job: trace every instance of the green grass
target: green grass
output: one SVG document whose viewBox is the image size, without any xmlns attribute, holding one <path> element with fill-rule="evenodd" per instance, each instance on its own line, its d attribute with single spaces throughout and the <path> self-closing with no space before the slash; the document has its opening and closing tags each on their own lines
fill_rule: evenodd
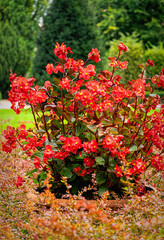
<svg viewBox="0 0 164 240">
<path fill-rule="evenodd" d="M 33 128 L 34 126 L 34 122 L 32 113 L 30 109 L 23 109 L 19 115 L 18 115 L 11 109 L 0 109 L 0 132 L 2 132 L 8 126 L 10 126 L 15 127 L 15 128 L 20 126 L 20 124 L 25 124 L 27 128 Z"/>
</svg>

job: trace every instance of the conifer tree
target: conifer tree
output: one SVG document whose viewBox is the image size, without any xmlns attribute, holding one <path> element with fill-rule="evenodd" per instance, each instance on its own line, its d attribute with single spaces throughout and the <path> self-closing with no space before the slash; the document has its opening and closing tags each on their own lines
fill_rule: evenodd
<svg viewBox="0 0 164 240">
<path fill-rule="evenodd" d="M 25 75 L 29 69 L 34 48 L 35 44 L 35 40 L 38 27 L 38 23 L 39 19 L 43 14 L 45 10 L 47 0 L 0 0 L 0 30 L 1 28 L 0 35 L 0 90 L 4 99 L 8 97 L 8 91 L 10 88 L 9 76 L 10 74 L 10 69 L 15 72 L 19 75 Z"/>
<path fill-rule="evenodd" d="M 88 53 L 94 48 L 99 48 L 98 38 L 96 31 L 96 26 L 93 13 L 88 0 L 68 0 L 53 0 L 46 14 L 43 19 L 43 24 L 39 36 L 37 40 L 37 49 L 35 58 L 33 64 L 33 68 L 32 72 L 34 77 L 38 79 L 38 84 L 48 79 L 45 68 L 48 63 L 54 63 L 55 56 L 54 55 L 54 48 L 57 41 L 60 44 L 64 43 L 70 47 L 73 52 L 73 57 L 76 59 L 81 59 L 86 60 Z"/>
</svg>

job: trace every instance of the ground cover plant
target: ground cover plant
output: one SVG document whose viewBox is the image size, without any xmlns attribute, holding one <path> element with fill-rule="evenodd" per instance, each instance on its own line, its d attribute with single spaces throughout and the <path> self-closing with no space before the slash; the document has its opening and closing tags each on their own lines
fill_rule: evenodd
<svg viewBox="0 0 164 240">
<path fill-rule="evenodd" d="M 53 83 L 45 81 L 44 86 L 34 85 L 35 79 L 32 77 L 28 79 L 11 72 L 10 78 L 11 84 L 11 89 L 9 92 L 9 99 L 12 104 L 11 108 L 18 114 L 24 108 L 26 100 L 29 103 L 34 119 L 36 130 L 31 129 L 27 129 L 25 125 L 22 125 L 16 129 L 10 126 L 3 132 L 6 141 L 1 142 L 3 151 L 10 153 L 19 145 L 24 153 L 28 155 L 33 163 L 34 169 L 26 174 L 30 177 L 36 176 L 33 180 L 38 186 L 37 190 L 41 192 L 45 189 L 44 180 L 48 179 L 50 186 L 50 191 L 60 198 L 66 193 L 68 183 L 71 194 L 76 194 L 86 188 L 89 190 L 84 192 L 85 198 L 97 198 L 107 191 L 110 191 L 109 197 L 112 197 L 110 192 L 116 192 L 119 197 L 124 195 L 124 191 L 128 188 L 129 184 L 133 187 L 133 191 L 140 196 L 146 192 L 146 187 L 140 177 L 147 169 L 154 168 L 155 173 L 163 171 L 164 167 L 163 159 L 164 135 L 164 118 L 163 113 L 164 109 L 164 105 L 160 104 L 160 110 L 150 114 L 161 102 L 159 96 L 153 93 L 156 87 L 164 87 L 164 68 L 158 75 L 152 76 L 151 81 L 155 87 L 151 87 L 144 75 L 146 68 L 154 66 L 154 62 L 149 60 L 143 65 L 138 65 L 141 69 L 141 73 L 136 80 L 129 80 L 128 84 L 124 84 L 120 83 L 120 76 L 115 74 L 119 71 L 126 70 L 128 62 L 120 60 L 122 55 L 128 51 L 128 47 L 121 43 L 118 45 L 118 57 L 109 57 L 109 66 L 112 71 L 106 70 L 96 74 L 95 65 L 89 63 L 90 61 L 99 62 L 100 58 L 98 49 L 94 49 L 89 53 L 86 61 L 78 60 L 68 57 L 68 54 L 72 54 L 71 49 L 64 44 L 56 43 L 54 54 L 59 58 L 54 64 L 48 63 L 46 67 L 46 72 L 50 75 L 54 74 Z M 21 186 L 25 180 L 20 175 L 15 183 L 17 187 Z M 145 99 L 145 91 L 149 91 L 149 97 Z M 59 74 L 59 78 L 55 77 L 55 74 Z M 63 178 L 67 178 L 67 184 Z M 157 149 L 156 153 L 153 148 Z"/>
</svg>

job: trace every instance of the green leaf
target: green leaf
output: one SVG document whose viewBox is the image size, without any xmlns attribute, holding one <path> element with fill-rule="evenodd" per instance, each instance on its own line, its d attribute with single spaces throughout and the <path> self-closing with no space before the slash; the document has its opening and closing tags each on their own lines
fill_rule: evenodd
<svg viewBox="0 0 164 240">
<path fill-rule="evenodd" d="M 35 153 L 31 156 L 32 161 L 36 155 L 38 158 L 43 158 L 44 152 L 43 151 L 39 151 Z"/>
<path fill-rule="evenodd" d="M 39 180 L 45 180 L 47 177 L 47 172 L 45 171 L 41 172 L 37 177 L 41 179 Z"/>
<path fill-rule="evenodd" d="M 95 159 L 96 163 L 100 165 L 104 165 L 105 163 L 105 159 L 101 157 L 96 157 Z"/>
<path fill-rule="evenodd" d="M 84 180 L 89 181 L 90 181 L 92 177 L 90 177 L 92 176 L 87 174 L 84 178 L 83 176 Z"/>
<path fill-rule="evenodd" d="M 105 183 L 100 186 L 99 187 L 98 192 L 99 196 L 100 196 L 108 190 L 108 185 L 109 184 Z"/>
<path fill-rule="evenodd" d="M 77 137 L 78 136 L 79 136 L 88 128 L 84 125 L 77 125 L 75 131 L 77 132 L 75 133 Z"/>
<path fill-rule="evenodd" d="M 27 173 L 26 176 L 33 176 L 33 173 L 38 171 L 38 167 L 37 169 L 34 169 Z"/>
<path fill-rule="evenodd" d="M 33 181 L 35 184 L 39 184 L 39 183 L 37 179 L 33 179 Z"/>
<path fill-rule="evenodd" d="M 102 183 L 106 182 L 106 176 L 105 172 L 100 172 L 96 174 L 96 180 L 98 184 L 102 184 Z"/>
<path fill-rule="evenodd" d="M 88 125 L 87 127 L 90 131 L 95 133 L 97 129 L 98 128 L 94 125 Z"/>
<path fill-rule="evenodd" d="M 134 145 L 129 149 L 130 152 L 138 150 L 137 149 L 137 147 L 138 146 Z"/>
<path fill-rule="evenodd" d="M 57 78 L 53 78 L 53 82 L 54 81 L 57 86 L 61 80 Z"/>
<path fill-rule="evenodd" d="M 72 172 L 67 168 L 65 167 L 61 170 L 60 174 L 65 177 L 70 178 L 72 177 Z"/>
</svg>

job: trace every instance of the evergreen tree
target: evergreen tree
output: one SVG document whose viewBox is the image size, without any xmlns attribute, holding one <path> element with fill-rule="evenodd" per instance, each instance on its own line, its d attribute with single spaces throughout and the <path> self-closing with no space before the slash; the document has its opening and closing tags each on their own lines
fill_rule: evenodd
<svg viewBox="0 0 164 240">
<path fill-rule="evenodd" d="M 31 62 L 31 58 L 34 48 L 35 44 L 35 40 L 38 27 L 38 22 L 41 15 L 42 17 L 46 4 L 46 0 L 0 0 L 0 30 L 1 28 L 0 35 L 0 86 L 3 98 L 8 98 L 8 91 L 10 88 L 10 84 L 9 79 L 10 69 L 15 72 L 19 75 L 25 75 L 30 67 Z"/>
<path fill-rule="evenodd" d="M 63 43 L 70 47 L 73 52 L 73 57 L 76 59 L 81 59 L 86 60 L 88 53 L 94 48 L 99 48 L 98 38 L 97 38 L 95 21 L 93 12 L 91 8 L 88 0 L 68 0 L 53 0 L 46 14 L 43 19 L 43 23 L 37 42 L 37 49 L 35 58 L 33 64 L 33 76 L 37 78 L 38 82 L 42 82 L 48 79 L 45 68 L 48 63 L 54 63 L 55 56 L 54 55 L 54 49 L 56 42 Z"/>
</svg>

